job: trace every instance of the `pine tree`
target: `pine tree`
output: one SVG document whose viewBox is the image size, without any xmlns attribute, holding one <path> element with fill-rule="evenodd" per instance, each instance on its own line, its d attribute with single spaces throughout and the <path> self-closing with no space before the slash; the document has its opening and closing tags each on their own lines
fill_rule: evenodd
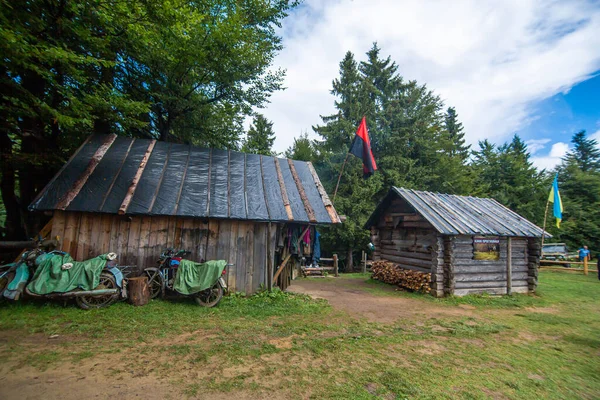
<svg viewBox="0 0 600 400">
<path fill-rule="evenodd" d="M 379 168 L 378 172 L 366 181 L 362 177 L 361 160 L 349 156 L 338 190 L 335 205 L 338 212 L 347 216 L 346 223 L 325 233 L 322 241 L 338 251 L 347 250 L 349 259 L 354 249 L 364 248 L 369 239 L 369 233 L 361 227 L 391 185 L 456 193 L 467 193 L 471 183 L 464 153 L 464 142 L 460 143 L 463 135 L 456 115 L 455 122 L 458 129 L 451 141 L 444 125 L 443 103 L 440 98 L 425 86 L 413 81 L 405 82 L 398 72 L 398 65 L 388 57 L 381 57 L 381 51 L 376 42 L 366 54 L 366 59 L 357 65 L 352 53 L 348 52 L 340 64 L 340 77 L 334 80 L 332 93 L 336 96 L 336 113 L 322 118 L 324 124 L 313 128 L 321 138 L 316 144 L 319 155 L 319 161 L 316 166 L 325 186 L 333 193 L 337 179 L 360 120 L 366 117 L 373 153 Z"/>
<path fill-rule="evenodd" d="M 477 189 L 477 194 L 486 197 L 491 197 L 528 219 L 540 225 L 543 221 L 543 212 L 547 196 L 548 177 L 536 169 L 533 165 L 526 145 L 519 136 L 515 135 L 510 143 L 506 143 L 497 147 L 486 140 L 479 143 L 479 150 L 474 152 L 472 165 L 474 177 L 474 184 Z"/>
<path fill-rule="evenodd" d="M 574 150 L 569 153 L 566 157 L 567 163 L 576 163 L 583 172 L 593 171 L 600 169 L 600 149 L 596 140 L 587 138 L 585 129 L 573 135 L 571 142 L 574 144 Z"/>
<path fill-rule="evenodd" d="M 248 131 L 247 136 L 243 143 L 241 150 L 244 152 L 249 153 L 267 155 L 276 155 L 272 148 L 275 138 L 275 134 L 273 130 L 273 123 L 261 114 L 257 114 L 254 118 L 253 122 Z"/>
<path fill-rule="evenodd" d="M 598 151 L 596 141 L 588 138 L 583 130 L 573 135 L 572 142 L 575 146 L 573 150 L 568 153 L 556 170 L 559 178 L 559 185 L 564 211 L 560 229 L 551 226 L 550 231 L 557 240 L 566 242 L 572 248 L 577 248 L 583 245 L 588 245 L 593 254 L 600 253 L 600 151 Z"/>
<path fill-rule="evenodd" d="M 456 111 L 454 107 L 449 107 L 446 112 L 445 119 L 445 128 L 448 135 L 448 138 L 451 145 L 449 151 L 452 156 L 459 156 L 464 161 L 466 161 L 469 155 L 470 150 L 470 146 L 466 145 L 464 136 L 465 136 L 462 123 L 458 119 Z"/>
<path fill-rule="evenodd" d="M 307 131 L 305 133 L 294 139 L 293 145 L 288 148 L 284 153 L 285 157 L 291 159 L 303 161 L 309 161 L 313 162 L 317 161 L 318 157 L 317 151 L 313 142 L 308 136 Z"/>
</svg>

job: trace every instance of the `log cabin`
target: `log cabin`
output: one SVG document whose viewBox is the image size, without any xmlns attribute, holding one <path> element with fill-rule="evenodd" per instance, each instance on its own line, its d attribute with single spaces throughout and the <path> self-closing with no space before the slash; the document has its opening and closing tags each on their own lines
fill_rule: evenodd
<svg viewBox="0 0 600 400">
<path fill-rule="evenodd" d="M 373 255 L 374 260 L 388 260 L 403 268 L 431 273 L 431 294 L 437 297 L 481 293 L 497 294 L 530 293 L 536 291 L 543 230 L 493 199 L 435 193 L 392 187 L 367 221 L 364 229 L 370 229 L 372 242 L 375 247 Z"/>
<path fill-rule="evenodd" d="M 300 256 L 310 256 L 311 248 L 305 243 L 301 246 L 291 240 L 314 237 L 315 226 L 321 224 L 338 224 L 340 220 L 311 163 L 226 150 L 200 148 L 188 145 L 112 135 L 91 135 L 30 205 L 31 210 L 52 214 L 51 236 L 60 238 L 60 248 L 80 261 L 110 251 L 118 254 L 120 265 L 136 265 L 140 273 L 145 268 L 154 266 L 165 248 L 185 249 L 191 252 L 187 258 L 197 261 L 225 258 L 231 264 L 226 275 L 230 291 L 250 293 L 277 285 L 284 289 L 289 285 L 293 270 Z"/>
</svg>

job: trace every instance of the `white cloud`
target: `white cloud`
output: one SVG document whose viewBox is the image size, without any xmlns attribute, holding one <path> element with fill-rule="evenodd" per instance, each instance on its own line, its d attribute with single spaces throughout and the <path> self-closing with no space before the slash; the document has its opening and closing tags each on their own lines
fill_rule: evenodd
<svg viewBox="0 0 600 400">
<path fill-rule="evenodd" d="M 293 137 L 321 122 L 319 115 L 332 113 L 334 99 L 330 93 L 332 80 L 338 76 L 339 63 L 348 49 L 360 60 L 375 40 L 380 44 L 383 56 L 390 54 L 399 66 L 399 72 L 407 79 L 415 79 L 433 89 L 451 106 L 455 106 L 471 143 L 484 138 L 501 141 L 534 118 L 530 106 L 535 102 L 561 92 L 565 92 L 600 68 L 600 7 L 591 2 L 581 1 L 562 2 L 549 0 L 507 0 L 500 2 L 483 2 L 474 0 L 454 1 L 339 0 L 332 1 L 309 0 L 284 21 L 282 31 L 285 49 L 276 57 L 275 67 L 287 68 L 286 90 L 273 96 L 272 102 L 263 113 L 274 122 L 277 135 L 275 146 L 280 152 L 293 143 Z"/>
<path fill-rule="evenodd" d="M 590 139 L 593 139 L 597 141 L 600 147 L 600 130 L 599 130 L 594 133 L 590 135 L 589 136 Z"/>
<path fill-rule="evenodd" d="M 561 142 L 557 142 L 552 145 L 550 152 L 546 156 L 542 156 L 532 157 L 531 159 L 533 163 L 537 168 L 550 170 L 559 164 L 561 160 L 568 152 L 570 148 L 568 143 Z"/>
<path fill-rule="evenodd" d="M 536 153 L 546 147 L 546 144 L 550 142 L 552 140 L 548 138 L 543 138 L 545 139 L 532 139 L 528 140 L 525 142 L 527 146 L 529 151 L 532 155 Z"/>
</svg>

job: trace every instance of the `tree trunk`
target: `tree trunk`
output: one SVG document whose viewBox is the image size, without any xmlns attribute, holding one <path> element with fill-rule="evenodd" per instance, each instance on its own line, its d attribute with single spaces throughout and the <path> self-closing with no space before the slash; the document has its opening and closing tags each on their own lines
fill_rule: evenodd
<svg viewBox="0 0 600 400">
<path fill-rule="evenodd" d="M 349 248 L 347 253 L 346 266 L 346 272 L 353 272 L 353 249 L 351 248 Z"/>
<path fill-rule="evenodd" d="M 141 276 L 127 279 L 127 284 L 128 296 L 129 300 L 133 305 L 140 306 L 146 305 L 150 299 L 150 293 L 148 283 L 148 278 L 145 276 Z"/>
<path fill-rule="evenodd" d="M 15 191 L 15 172 L 13 162 L 12 142 L 7 133 L 3 128 L 0 132 L 0 170 L 1 174 L 0 183 L 0 189 L 6 213 L 5 231 L 4 238 L 10 240 L 19 240 L 26 239 L 25 231 L 22 223 L 19 203 Z"/>
</svg>

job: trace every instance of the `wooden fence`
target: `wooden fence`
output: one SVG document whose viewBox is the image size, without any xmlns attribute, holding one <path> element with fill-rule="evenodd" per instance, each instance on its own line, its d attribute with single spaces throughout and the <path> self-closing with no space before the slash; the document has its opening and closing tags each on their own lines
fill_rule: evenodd
<svg viewBox="0 0 600 400">
<path fill-rule="evenodd" d="M 583 262 L 567 261 L 544 260 L 540 260 L 540 267 L 545 270 L 563 271 L 576 272 L 582 272 L 586 275 L 588 275 L 588 272 L 597 272 L 597 269 L 589 269 L 589 263 L 588 258 L 585 258 Z M 556 265 L 566 265 L 564 266 L 580 265 L 584 268 L 570 268 L 558 267 L 552 268 Z M 544 267 L 544 264 L 549 265 Z"/>
</svg>

